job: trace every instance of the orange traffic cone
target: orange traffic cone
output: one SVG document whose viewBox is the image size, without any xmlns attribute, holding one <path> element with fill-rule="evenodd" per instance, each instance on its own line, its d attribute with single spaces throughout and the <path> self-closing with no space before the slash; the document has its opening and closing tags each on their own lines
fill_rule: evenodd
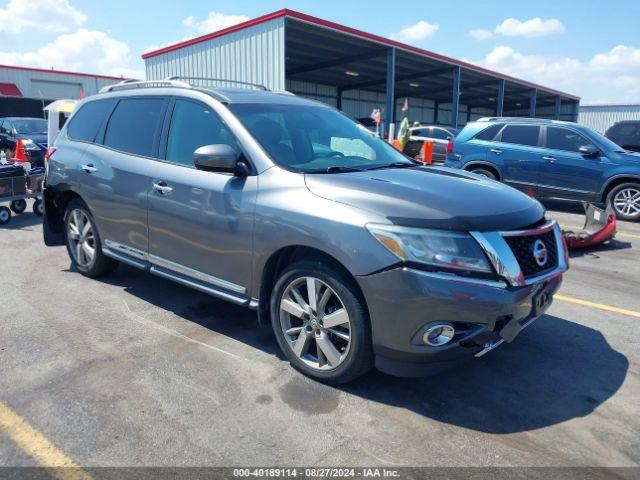
<svg viewBox="0 0 640 480">
<path fill-rule="evenodd" d="M 421 156 L 420 160 L 425 164 L 431 164 L 433 160 L 433 142 L 429 141 L 424 141 L 423 144 L 421 151 Z"/>
<path fill-rule="evenodd" d="M 392 146 L 398 150 L 398 151 L 402 152 L 403 149 L 401 144 L 400 141 L 396 139 L 397 140 L 393 140 Z"/>
<path fill-rule="evenodd" d="M 30 161 L 26 154 L 23 143 L 22 139 L 19 138 L 16 143 L 15 147 L 14 156 L 12 160 L 15 163 L 20 163 L 27 172 L 29 171 L 31 166 Z"/>
</svg>

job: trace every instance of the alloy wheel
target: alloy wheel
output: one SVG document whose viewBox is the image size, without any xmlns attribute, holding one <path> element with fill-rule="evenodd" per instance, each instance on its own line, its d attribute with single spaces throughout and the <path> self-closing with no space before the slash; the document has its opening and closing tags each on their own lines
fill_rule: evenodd
<svg viewBox="0 0 640 480">
<path fill-rule="evenodd" d="M 640 213 L 640 190 L 636 188 L 630 187 L 629 188 L 625 188 L 617 192 L 613 200 L 613 205 L 617 213 L 629 216 L 635 215 Z"/>
<path fill-rule="evenodd" d="M 320 279 L 312 277 L 300 277 L 291 282 L 284 291 L 280 301 L 280 324 L 286 340 L 293 353 L 309 367 L 319 370 L 332 370 L 339 366 L 347 357 L 351 341 L 351 326 L 348 313 L 343 302 L 335 291 L 328 285 Z"/>
<path fill-rule="evenodd" d="M 83 267 L 89 267 L 92 263 L 95 256 L 95 238 L 91 222 L 86 213 L 79 209 L 75 209 L 70 212 L 68 221 L 67 232 L 67 237 L 70 251 L 76 263 Z"/>
</svg>

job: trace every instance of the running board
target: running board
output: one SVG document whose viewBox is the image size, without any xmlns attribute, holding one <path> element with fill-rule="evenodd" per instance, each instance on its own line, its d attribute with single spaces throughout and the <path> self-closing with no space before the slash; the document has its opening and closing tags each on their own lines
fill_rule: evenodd
<svg viewBox="0 0 640 480">
<path fill-rule="evenodd" d="M 134 267 L 144 270 L 148 271 L 150 266 L 148 262 L 141 260 L 135 259 L 127 255 L 122 253 L 116 252 L 107 247 L 103 246 L 102 249 L 103 254 L 114 259 L 122 262 Z"/>
</svg>

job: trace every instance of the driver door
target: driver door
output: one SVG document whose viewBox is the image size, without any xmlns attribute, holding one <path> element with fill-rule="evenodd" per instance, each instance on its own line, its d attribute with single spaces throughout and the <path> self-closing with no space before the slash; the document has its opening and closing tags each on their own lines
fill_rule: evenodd
<svg viewBox="0 0 640 480">
<path fill-rule="evenodd" d="M 235 176 L 231 174 L 199 170 L 194 167 L 193 152 L 200 147 L 213 144 L 227 144 L 241 152 L 233 135 L 211 107 L 197 101 L 188 99 L 176 99 L 170 107 L 170 122 L 165 129 L 163 152 L 152 173 L 152 187 L 149 197 L 148 223 L 149 227 L 149 261 L 160 268 L 217 289 L 222 289 L 237 295 L 244 295 L 251 282 L 252 244 L 255 202 L 257 191 L 257 175 Z"/>
</svg>

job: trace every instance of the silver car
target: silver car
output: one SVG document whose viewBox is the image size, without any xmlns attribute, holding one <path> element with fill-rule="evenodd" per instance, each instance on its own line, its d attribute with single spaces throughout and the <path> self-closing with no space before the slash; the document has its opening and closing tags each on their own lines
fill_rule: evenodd
<svg viewBox="0 0 640 480">
<path fill-rule="evenodd" d="M 568 264 L 558 225 L 545 219 L 541 204 L 509 187 L 467 172 L 419 165 L 334 108 L 284 93 L 222 88 L 205 89 L 174 81 L 119 84 L 81 102 L 47 155 L 44 231 L 46 245 L 65 245 L 75 269 L 89 278 L 109 274 L 120 262 L 258 311 L 259 323 L 271 326 L 280 347 L 295 368 L 324 383 L 347 383 L 375 366 L 396 375 L 425 375 L 466 357 L 480 356 L 514 337 L 546 310 Z"/>
</svg>

